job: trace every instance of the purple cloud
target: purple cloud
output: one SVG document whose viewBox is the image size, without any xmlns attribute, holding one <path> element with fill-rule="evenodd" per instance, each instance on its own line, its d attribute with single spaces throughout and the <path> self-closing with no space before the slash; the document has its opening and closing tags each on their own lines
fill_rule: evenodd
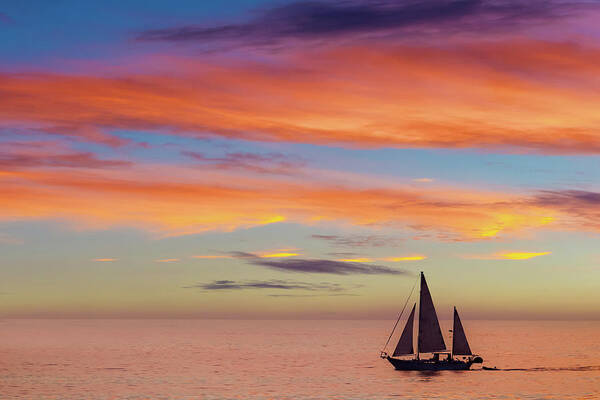
<svg viewBox="0 0 600 400">
<path fill-rule="evenodd" d="M 208 291 L 217 290 L 232 290 L 255 289 L 268 289 L 291 290 L 322 291 L 337 292 L 346 290 L 346 288 L 336 283 L 330 283 L 326 282 L 314 283 L 303 282 L 284 280 L 276 280 L 260 281 L 256 280 L 248 281 L 217 280 L 209 283 L 199 283 L 192 285 L 182 287 L 185 288 L 194 288 Z"/>
<path fill-rule="evenodd" d="M 306 163 L 298 158 L 293 156 L 289 156 L 279 153 L 271 153 L 261 154 L 242 152 L 238 152 L 228 153 L 221 157 L 208 157 L 202 153 L 183 150 L 181 154 L 191 158 L 203 164 L 208 164 L 219 169 L 238 169 L 250 171 L 258 173 L 291 174 L 295 173 L 297 169 L 303 167 Z"/>
<path fill-rule="evenodd" d="M 132 165 L 130 161 L 100 159 L 93 152 L 81 152 L 63 149 L 54 142 L 6 142 L 0 143 L 4 149 L 0 153 L 0 167 L 7 168 L 50 167 L 92 168 L 102 168 L 125 167 Z"/>
<path fill-rule="evenodd" d="M 562 208 L 577 206 L 600 206 L 600 193 L 580 190 L 565 190 L 561 191 L 543 191 L 535 197 L 534 202 L 539 205 L 544 206 L 558 206 Z"/>
<path fill-rule="evenodd" d="M 323 259 L 301 259 L 297 258 L 289 259 L 267 259 L 261 258 L 253 254 L 244 252 L 231 252 L 230 254 L 234 257 L 246 260 L 250 264 L 266 267 L 282 271 L 304 273 L 332 274 L 341 275 L 359 274 L 376 275 L 382 274 L 395 275 L 410 275 L 411 272 L 404 270 L 391 268 L 384 266 L 372 264 L 351 262 L 338 261 Z"/>
<path fill-rule="evenodd" d="M 210 26 L 189 25 L 169 28 L 144 31 L 138 35 L 137 40 L 144 41 L 196 42 L 204 43 L 221 41 L 266 44 L 288 39 L 330 39 L 337 36 L 360 35 L 404 29 L 403 34 L 410 34 L 418 36 L 436 31 L 463 31 L 478 32 L 485 29 L 509 29 L 522 22 L 559 17 L 583 7 L 590 7 L 594 5 L 582 1 L 572 2 L 523 0 L 517 1 L 451 0 L 408 1 L 386 0 L 367 1 L 301 1 L 264 10 L 255 19 L 245 23 Z"/>
</svg>

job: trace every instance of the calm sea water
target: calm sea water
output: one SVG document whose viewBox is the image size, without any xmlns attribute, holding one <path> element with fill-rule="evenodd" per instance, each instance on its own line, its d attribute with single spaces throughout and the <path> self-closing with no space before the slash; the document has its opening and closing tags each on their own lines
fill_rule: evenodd
<svg viewBox="0 0 600 400">
<path fill-rule="evenodd" d="M 464 321 L 472 349 L 484 356 L 485 365 L 512 370 L 423 373 L 395 371 L 387 362 L 378 358 L 378 352 L 392 325 L 391 321 L 285 321 L 193 320 L 1 320 L 0 325 L 0 399 L 351 399 L 600 399 L 600 322 Z M 450 326 L 449 321 L 442 321 L 444 326 Z"/>
</svg>

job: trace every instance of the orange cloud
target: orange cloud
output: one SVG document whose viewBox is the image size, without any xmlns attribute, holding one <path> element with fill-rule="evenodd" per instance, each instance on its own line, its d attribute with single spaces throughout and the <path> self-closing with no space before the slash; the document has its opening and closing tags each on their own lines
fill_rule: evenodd
<svg viewBox="0 0 600 400">
<path fill-rule="evenodd" d="M 113 262 L 118 260 L 115 258 L 94 258 L 96 259 L 92 259 L 92 261 L 97 262 Z"/>
<path fill-rule="evenodd" d="M 155 262 L 166 263 L 178 262 L 181 260 L 178 258 L 170 258 L 166 259 L 159 259 L 155 260 Z"/>
<path fill-rule="evenodd" d="M 436 187 L 416 190 L 410 187 L 373 188 L 327 185 L 322 183 L 285 182 L 275 179 L 255 179 L 234 175 L 217 180 L 228 184 L 213 182 L 208 174 L 198 181 L 178 182 L 176 177 L 181 170 L 149 173 L 158 169 L 151 166 L 147 169 L 140 167 L 125 171 L 101 170 L 92 172 L 79 170 L 42 171 L 38 170 L 13 171 L 0 175 L 0 184 L 3 194 L 0 198 L 0 220 L 36 219 L 57 219 L 71 221 L 79 228 L 105 228 L 113 226 L 132 226 L 166 235 L 178 235 L 214 230 L 230 230 L 284 221 L 306 224 L 315 224 L 314 217 L 318 216 L 325 221 L 374 227 L 391 226 L 414 229 L 447 240 L 466 240 L 483 239 L 528 229 L 545 227 L 561 217 L 563 212 L 548 205 L 537 204 L 526 197 L 511 194 Z M 264 254 L 296 253 L 292 251 L 271 251 Z M 183 173 L 185 180 L 191 175 Z"/>
<path fill-rule="evenodd" d="M 154 65 L 167 64 L 169 74 L 123 74 L 115 78 L 42 74 L 34 75 L 1 74 L 0 120 L 5 125 L 54 132 L 117 145 L 124 141 L 106 133 L 106 129 L 137 129 L 203 136 L 208 134 L 262 141 L 283 141 L 363 147 L 480 148 L 502 151 L 531 151 L 557 153 L 596 153 L 600 151 L 599 115 L 600 93 L 597 77 L 600 73 L 600 48 L 590 45 L 509 40 L 504 42 L 460 43 L 438 47 L 375 45 L 286 52 L 262 63 L 239 62 L 235 64 L 206 57 L 201 61 L 177 59 L 145 61 Z"/>
</svg>

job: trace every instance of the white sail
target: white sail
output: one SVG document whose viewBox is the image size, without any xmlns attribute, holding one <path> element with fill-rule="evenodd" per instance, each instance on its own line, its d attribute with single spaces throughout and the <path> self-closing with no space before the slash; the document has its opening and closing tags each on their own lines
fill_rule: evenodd
<svg viewBox="0 0 600 400">
<path fill-rule="evenodd" d="M 420 301 L 418 339 L 418 352 L 426 353 L 431 352 L 442 351 L 446 349 L 445 343 L 442 334 L 437 316 L 431 296 L 426 282 L 423 273 L 421 273 Z"/>
<path fill-rule="evenodd" d="M 457 355 L 472 355 L 472 353 L 465 334 L 460 318 L 456 309 L 454 306 L 453 339 L 452 352 Z"/>
<path fill-rule="evenodd" d="M 393 356 L 405 355 L 414 353 L 413 348 L 413 334 L 414 318 L 416 302 L 408 318 L 405 326 L 398 343 L 393 353 Z"/>
</svg>

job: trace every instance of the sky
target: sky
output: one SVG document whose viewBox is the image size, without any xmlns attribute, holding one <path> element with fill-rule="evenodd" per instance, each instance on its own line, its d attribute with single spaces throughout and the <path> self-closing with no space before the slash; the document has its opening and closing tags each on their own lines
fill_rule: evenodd
<svg viewBox="0 0 600 400">
<path fill-rule="evenodd" d="M 464 319 L 600 319 L 600 157 L 600 1 L 350 0 L 283 1 L 235 0 L 223 2 L 123 0 L 95 2 L 30 0 L 0 4 L 0 317 L 394 319 L 423 270 L 441 318 L 449 318 L 455 304 Z"/>
</svg>

